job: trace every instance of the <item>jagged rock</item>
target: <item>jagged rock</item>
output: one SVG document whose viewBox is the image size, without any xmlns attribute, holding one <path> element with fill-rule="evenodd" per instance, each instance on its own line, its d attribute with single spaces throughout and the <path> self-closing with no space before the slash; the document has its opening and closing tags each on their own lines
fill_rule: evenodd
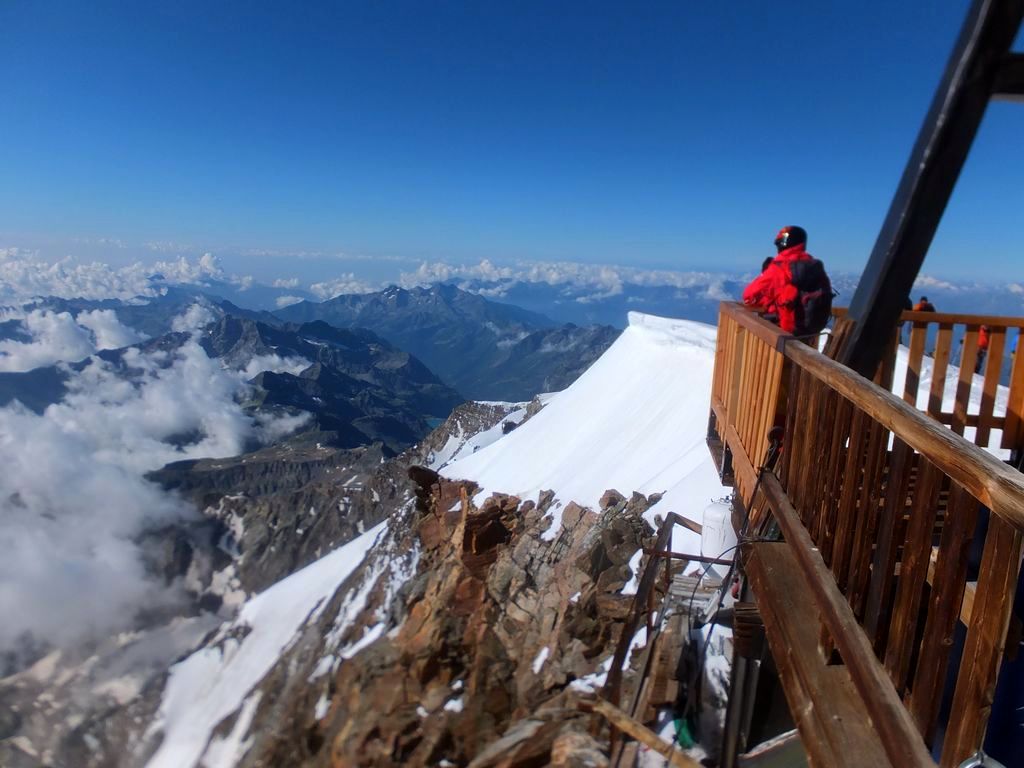
<svg viewBox="0 0 1024 768">
<path fill-rule="evenodd" d="M 561 760 L 564 766 L 581 764 L 594 746 L 584 738 L 586 720 L 563 715 L 571 708 L 569 682 L 595 672 L 614 646 L 623 613 L 617 600 L 597 600 L 609 570 L 618 582 L 649 527 L 623 510 L 597 512 L 567 504 L 557 536 L 545 539 L 535 512 L 553 500 L 543 493 L 537 506 L 508 495 L 491 495 L 478 507 L 471 502 L 477 486 L 451 481 L 422 467 L 409 472 L 420 488 L 413 531 L 421 550 L 417 574 L 403 594 L 404 613 L 391 631 L 340 666 L 331 686 L 333 693 L 324 719 L 282 738 L 323 745 L 305 761 L 334 766 L 438 765 L 443 758 L 455 764 L 526 766 Z M 297 765 L 299 760 L 280 761 L 287 750 L 252 750 L 245 764 Z M 603 563 L 596 573 L 578 564 Z M 564 714 L 542 718 L 539 713 L 557 711 Z M 525 524 L 523 508 L 535 524 Z"/>
<path fill-rule="evenodd" d="M 616 490 L 610 489 L 605 491 L 600 500 L 599 505 L 601 509 L 606 509 L 613 506 L 617 506 L 625 501 L 625 497 Z"/>
</svg>

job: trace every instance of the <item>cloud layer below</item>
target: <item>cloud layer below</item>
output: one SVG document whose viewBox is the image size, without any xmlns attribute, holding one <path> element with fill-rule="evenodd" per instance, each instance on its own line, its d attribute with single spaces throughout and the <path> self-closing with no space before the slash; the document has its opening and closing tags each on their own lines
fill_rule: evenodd
<svg viewBox="0 0 1024 768">
<path fill-rule="evenodd" d="M 182 501 L 144 479 L 144 473 L 179 459 L 237 455 L 255 441 L 273 440 L 297 427 L 304 417 L 255 419 L 240 406 L 251 371 L 226 370 L 219 360 L 209 358 L 194 335 L 177 349 L 147 352 L 128 348 L 119 367 L 94 357 L 81 372 L 72 373 L 66 398 L 37 415 L 16 403 L 0 410 L 0 549 L 0 616 L 0 652 L 11 652 L 39 641 L 62 648 L 131 626 L 138 609 L 175 599 L 175 593 L 147 575 L 137 537 L 145 531 L 197 513 Z M 125 341 L 124 328 L 106 315 L 92 313 L 78 323 L 51 313 L 35 319 L 35 339 L 19 352 L 24 360 L 29 348 L 46 360 L 66 354 L 75 359 L 91 346 Z M 293 370 L 306 361 L 261 358 L 255 368 Z M 183 328 L 199 324 L 202 312 L 196 310 L 180 320 Z"/>
</svg>

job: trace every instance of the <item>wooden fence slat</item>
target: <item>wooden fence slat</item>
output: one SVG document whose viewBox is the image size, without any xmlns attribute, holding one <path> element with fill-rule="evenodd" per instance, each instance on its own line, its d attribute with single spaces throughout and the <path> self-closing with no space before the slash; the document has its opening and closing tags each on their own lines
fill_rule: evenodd
<svg viewBox="0 0 1024 768">
<path fill-rule="evenodd" d="M 785 448 L 783 454 L 783 468 L 784 486 L 788 492 L 795 487 L 797 474 L 798 462 L 796 458 L 801 448 L 801 443 L 806 435 L 798 423 L 797 417 L 800 400 L 800 392 L 806 381 L 810 378 L 805 375 L 798 366 L 791 366 L 790 371 L 790 383 L 786 405 L 786 422 L 784 438 L 785 442 Z"/>
<path fill-rule="evenodd" d="M 982 562 L 970 623 L 960 664 L 949 724 L 945 737 L 940 765 L 944 768 L 952 768 L 969 756 L 981 743 L 989 716 L 1015 594 L 1021 553 L 1021 533 L 1010 524 L 994 515 L 990 515 Z"/>
<path fill-rule="evenodd" d="M 942 692 L 965 587 L 970 546 L 976 523 L 979 506 L 978 502 L 958 485 L 954 485 L 950 497 L 936 561 L 930 603 L 912 689 L 906 703 L 927 743 L 931 744 L 939 715 Z"/>
<path fill-rule="evenodd" d="M 816 540 L 826 564 L 831 566 L 833 545 L 836 532 L 843 477 L 842 469 L 845 464 L 846 442 L 849 436 L 852 416 L 852 406 L 845 398 L 837 397 L 837 404 L 830 438 L 828 463 L 825 471 L 827 479 L 824 502 L 825 510 L 822 533 Z"/>
<path fill-rule="evenodd" d="M 762 483 L 785 539 L 813 594 L 824 623 L 835 640 L 847 668 L 892 764 L 901 768 L 935 766 L 909 715 L 887 679 L 885 671 L 875 656 L 869 640 L 855 619 L 846 601 L 824 563 L 774 474 L 767 472 Z"/>
<path fill-rule="evenodd" d="M 916 322 L 912 325 L 909 348 L 907 369 L 904 385 L 903 399 L 911 405 L 917 408 L 918 395 L 920 387 L 921 370 L 927 336 L 927 324 Z"/>
<path fill-rule="evenodd" d="M 1003 432 L 1002 447 L 1012 449 L 1021 447 L 1024 443 L 1024 363 L 1022 359 L 1023 355 L 1019 350 L 1013 353 L 1012 369 L 1010 379 L 1006 421 Z M 1018 334 L 1024 332 L 1018 330 Z"/>
<path fill-rule="evenodd" d="M 937 503 L 942 477 L 941 473 L 931 462 L 921 459 L 903 551 L 892 618 L 892 624 L 885 656 L 885 665 L 898 692 L 904 692 L 908 681 L 911 658 L 916 638 L 923 587 L 925 583 L 931 554 L 932 536 L 937 513 Z"/>
<path fill-rule="evenodd" d="M 885 461 L 889 432 L 877 422 L 870 422 L 868 447 L 865 455 L 862 486 L 857 511 L 857 527 L 847 583 L 848 598 L 858 620 L 863 618 L 872 552 L 878 521 L 881 476 Z"/>
<path fill-rule="evenodd" d="M 882 655 L 887 641 L 894 592 L 895 572 L 899 547 L 904 540 L 905 530 L 905 518 L 911 466 L 914 458 L 913 451 L 901 440 L 896 437 L 892 450 L 886 487 L 885 502 L 880 514 L 877 540 L 865 613 L 865 630 L 873 641 L 876 653 Z"/>
<path fill-rule="evenodd" d="M 841 589 L 845 589 L 847 570 L 852 548 L 857 504 L 861 480 L 861 469 L 866 440 L 866 429 L 871 420 L 863 411 L 856 409 L 854 413 L 845 464 L 839 514 L 831 567 Z"/>
<path fill-rule="evenodd" d="M 944 323 L 939 325 L 936 337 L 936 344 L 933 359 L 932 378 L 927 412 L 935 418 L 943 412 L 943 406 L 945 382 L 952 351 L 952 324 Z"/>
<path fill-rule="evenodd" d="M 817 544 L 822 541 L 827 509 L 825 496 L 828 478 L 827 468 L 832 446 L 829 441 L 832 429 L 838 396 L 832 390 L 822 387 L 823 392 L 819 405 L 819 413 L 814 421 L 813 432 L 817 446 L 815 452 L 815 461 L 816 471 L 812 473 L 811 483 L 808 492 L 808 503 L 810 507 L 811 525 L 809 529 L 813 541 Z"/>
<path fill-rule="evenodd" d="M 954 417 L 952 421 L 951 428 L 956 434 L 963 435 L 965 427 L 969 396 L 971 391 L 977 354 L 977 347 L 979 327 L 975 325 L 969 325 L 963 340 L 962 351 L 960 357 L 959 377 L 954 405 Z"/>
<path fill-rule="evenodd" d="M 990 331 L 989 344 L 984 367 L 984 378 L 981 402 L 979 412 L 979 424 L 974 441 L 978 446 L 987 447 L 990 439 L 990 430 L 986 423 L 986 418 L 991 417 L 994 411 L 995 400 L 1001 374 L 1003 353 L 1005 344 L 1005 334 L 1000 328 Z"/>
<path fill-rule="evenodd" d="M 816 467 L 816 457 L 815 425 L 820 397 L 824 388 L 820 382 L 810 378 L 807 387 L 800 388 L 803 401 L 798 408 L 801 423 L 797 427 L 805 431 L 805 438 L 802 442 L 800 455 L 796 487 L 790 492 L 790 496 L 799 512 L 803 521 L 807 526 L 810 509 L 808 487 Z"/>
</svg>

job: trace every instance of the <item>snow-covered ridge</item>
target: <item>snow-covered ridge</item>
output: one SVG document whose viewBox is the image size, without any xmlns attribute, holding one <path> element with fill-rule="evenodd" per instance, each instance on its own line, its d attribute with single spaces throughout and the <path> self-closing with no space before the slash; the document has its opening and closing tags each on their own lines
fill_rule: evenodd
<svg viewBox="0 0 1024 768">
<path fill-rule="evenodd" d="M 541 490 L 553 490 L 562 506 L 571 501 L 596 509 L 603 491 L 613 487 L 621 492 L 662 493 L 665 497 L 646 514 L 653 521 L 654 513 L 674 511 L 698 520 L 707 503 L 728 493 L 721 485 L 704 441 L 707 421 L 717 332 L 713 326 L 631 312 L 628 327 L 614 344 L 569 388 L 552 396 L 544 409 L 519 428 L 491 444 L 442 468 L 443 476 L 476 480 L 482 487 L 481 496 L 497 491 L 534 499 Z M 695 533 L 690 541 L 677 541 L 679 547 L 698 545 Z M 547 533 L 557 535 L 560 520 L 556 519 Z"/>
<path fill-rule="evenodd" d="M 260 693 L 253 690 L 275 664 L 303 625 L 316 619 L 338 587 L 359 565 L 382 533 L 387 523 L 382 523 L 357 538 L 250 599 L 235 620 L 224 625 L 215 639 L 172 668 L 157 717 L 149 729 L 150 734 L 162 733 L 162 743 L 148 763 L 148 768 L 180 768 L 197 765 L 201 759 L 207 765 L 233 765 L 249 746 L 243 739 L 258 705 Z M 235 727 L 226 739 L 210 739 L 215 726 L 235 712 L 239 713 Z"/>
</svg>

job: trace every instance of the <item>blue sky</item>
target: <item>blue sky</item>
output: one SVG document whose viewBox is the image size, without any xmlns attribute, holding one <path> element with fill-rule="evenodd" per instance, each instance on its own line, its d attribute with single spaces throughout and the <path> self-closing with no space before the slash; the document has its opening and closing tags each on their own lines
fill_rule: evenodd
<svg viewBox="0 0 1024 768">
<path fill-rule="evenodd" d="M 370 2 L 322 4 L 242 2 L 90 3 L 17 0 L 0 4 L 0 245 L 35 247 L 54 257 L 83 250 L 94 257 L 102 237 L 130 243 L 122 259 L 143 243 L 160 240 L 223 253 L 321 251 L 406 260 L 555 259 L 677 269 L 745 269 L 768 253 L 777 227 L 796 222 L 810 230 L 810 249 L 836 269 L 859 270 L 867 257 L 965 12 L 967 2 L 917 3 L 732 3 Z M 955 277 L 1017 279 L 1024 205 L 1024 106 L 995 103 L 990 110 L 927 264 L 928 272 Z"/>
</svg>

